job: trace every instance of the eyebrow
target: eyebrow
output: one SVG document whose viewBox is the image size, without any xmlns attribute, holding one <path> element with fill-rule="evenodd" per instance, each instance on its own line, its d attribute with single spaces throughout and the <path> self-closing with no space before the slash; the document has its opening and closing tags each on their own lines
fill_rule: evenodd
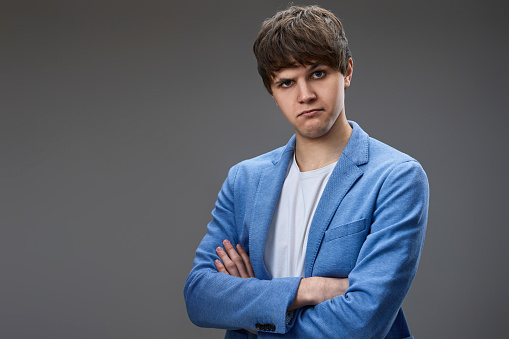
<svg viewBox="0 0 509 339">
<path fill-rule="evenodd" d="M 313 63 L 309 69 L 309 71 L 312 71 L 317 68 L 323 65 L 322 63 L 314 63 L 314 65 Z"/>
<path fill-rule="evenodd" d="M 289 78 L 279 78 L 274 80 L 274 85 L 278 85 L 287 81 L 293 81 L 293 79 Z M 312 64 L 311 64 L 309 69 L 305 71 L 310 72 L 311 72 L 317 68 L 323 66 L 323 64 L 321 63 L 314 63 Z M 295 64 L 289 67 L 288 68 L 298 67 L 297 64 Z"/>
</svg>

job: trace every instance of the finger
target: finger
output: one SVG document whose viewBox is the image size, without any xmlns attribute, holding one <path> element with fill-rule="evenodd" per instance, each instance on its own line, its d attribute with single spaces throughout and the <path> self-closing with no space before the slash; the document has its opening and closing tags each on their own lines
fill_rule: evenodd
<svg viewBox="0 0 509 339">
<path fill-rule="evenodd" d="M 240 277 L 240 273 L 239 273 L 235 264 L 229 257 L 228 255 L 222 247 L 216 247 L 216 252 L 221 260 L 224 266 L 228 272 L 228 274 L 235 276 Z"/>
<path fill-rule="evenodd" d="M 224 240 L 223 243 L 225 249 L 231 260 L 239 273 L 238 277 L 244 278 L 248 278 L 249 276 L 248 274 L 243 260 L 237 252 L 233 246 L 228 240 Z"/>
<path fill-rule="evenodd" d="M 216 268 L 218 272 L 222 273 L 229 274 L 225 267 L 224 266 L 221 262 L 221 261 L 217 259 L 214 263 Z"/>
<path fill-rule="evenodd" d="M 250 259 L 247 253 L 244 249 L 241 244 L 237 244 L 237 250 L 243 261 L 246 268 L 246 269 L 248 276 L 253 278 L 255 277 L 253 269 L 251 264 Z"/>
</svg>

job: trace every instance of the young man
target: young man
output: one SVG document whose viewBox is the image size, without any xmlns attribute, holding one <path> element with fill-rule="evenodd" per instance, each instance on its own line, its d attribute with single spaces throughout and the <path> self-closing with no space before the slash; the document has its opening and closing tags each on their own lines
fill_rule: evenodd
<svg viewBox="0 0 509 339">
<path fill-rule="evenodd" d="M 220 192 L 205 236 L 199 246 L 184 291 L 189 318 L 198 326 L 227 329 L 226 338 L 277 338 L 412 338 L 400 307 L 415 275 L 424 240 L 428 206 L 428 182 L 423 169 L 414 159 L 370 137 L 354 122 L 346 120 L 344 102 L 345 89 L 350 86 L 353 70 L 353 63 L 342 25 L 333 14 L 316 6 L 304 7 L 292 6 L 264 22 L 254 45 L 259 71 L 265 86 L 296 132 L 287 145 L 232 167 Z"/>
</svg>

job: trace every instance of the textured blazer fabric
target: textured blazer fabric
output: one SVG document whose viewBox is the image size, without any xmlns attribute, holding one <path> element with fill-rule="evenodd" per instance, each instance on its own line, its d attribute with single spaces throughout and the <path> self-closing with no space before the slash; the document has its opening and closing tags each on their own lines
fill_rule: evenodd
<svg viewBox="0 0 509 339">
<path fill-rule="evenodd" d="M 286 310 L 293 300 L 301 278 L 297 277 L 271 279 L 263 263 L 264 246 L 271 220 L 295 147 L 295 135 L 287 145 L 252 159 L 244 161 L 231 168 L 219 194 L 207 231 L 197 250 L 192 269 L 185 283 L 184 292 L 189 318 L 198 326 L 227 329 L 226 338 L 248 338 L 253 336 L 245 328 L 257 331 L 260 338 L 412 338 L 407 325 L 401 306 L 415 276 L 424 240 L 427 220 L 429 193 L 427 177 L 419 163 L 407 155 L 370 137 L 355 122 L 350 121 L 353 130 L 349 141 L 331 175 L 316 210 L 309 232 L 305 262 L 305 276 L 348 277 L 350 285 L 344 296 L 339 296 L 312 307 L 302 307 L 288 317 Z M 214 262 L 217 257 L 215 250 L 225 238 L 234 244 L 239 243 L 248 251 L 256 278 L 243 279 L 216 272 Z"/>
</svg>

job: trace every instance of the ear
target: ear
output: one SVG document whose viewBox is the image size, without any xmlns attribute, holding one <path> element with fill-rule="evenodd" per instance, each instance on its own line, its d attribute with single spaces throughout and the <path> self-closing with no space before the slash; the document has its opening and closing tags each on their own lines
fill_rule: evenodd
<svg viewBox="0 0 509 339">
<path fill-rule="evenodd" d="M 344 87 L 347 88 L 350 86 L 353 72 L 353 62 L 352 58 L 349 58 L 348 63 L 348 67 L 344 76 Z"/>
<path fill-rule="evenodd" d="M 272 92 L 271 94 L 270 94 L 272 98 L 273 98 L 276 105 L 277 107 L 278 105 L 277 101 L 273 94 Z"/>
</svg>

